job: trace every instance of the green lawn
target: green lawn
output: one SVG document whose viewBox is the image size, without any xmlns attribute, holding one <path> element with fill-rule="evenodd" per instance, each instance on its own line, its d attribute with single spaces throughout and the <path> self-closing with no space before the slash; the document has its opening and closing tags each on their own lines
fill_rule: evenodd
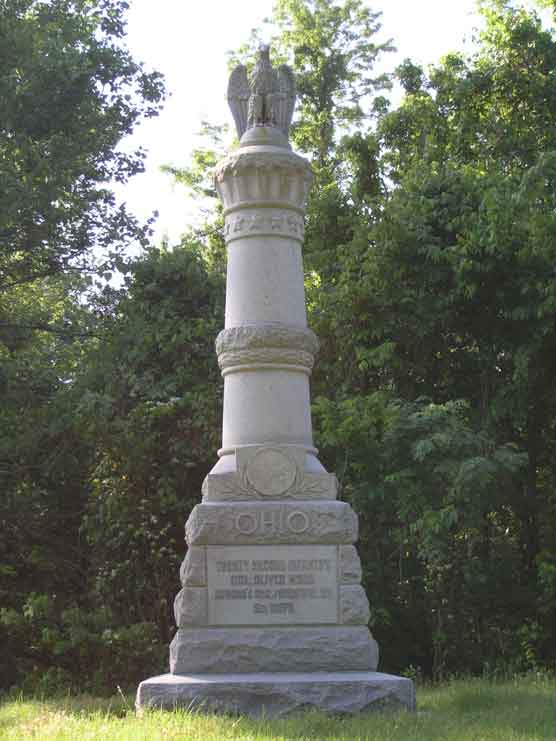
<svg viewBox="0 0 556 741">
<path fill-rule="evenodd" d="M 58 699 L 6 699 L 0 705 L 0 739 L 69 739 L 76 741 L 92 739 L 143 740 L 148 741 L 176 739 L 191 741 L 220 741 L 230 739 L 245 741 L 295 741 L 330 739 L 392 741 L 425 741 L 429 739 L 449 741 L 512 741 L 549 739 L 556 741 L 556 679 L 532 676 L 503 682 L 492 682 L 484 680 L 459 680 L 437 687 L 421 687 L 417 692 L 418 714 L 403 713 L 394 715 L 362 714 L 357 716 L 333 718 L 314 713 L 310 713 L 285 720 L 254 721 L 243 718 L 208 716 L 183 712 L 151 712 L 136 718 L 131 700 L 120 698 L 103 700 L 86 696 Z"/>
</svg>

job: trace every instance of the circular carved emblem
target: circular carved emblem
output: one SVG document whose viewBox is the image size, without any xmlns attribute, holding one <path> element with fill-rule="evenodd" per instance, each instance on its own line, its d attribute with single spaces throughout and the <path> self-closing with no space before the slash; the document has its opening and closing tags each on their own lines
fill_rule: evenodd
<svg viewBox="0 0 556 741">
<path fill-rule="evenodd" d="M 279 450 L 273 449 L 264 449 L 257 452 L 247 465 L 246 472 L 247 481 L 256 491 L 265 496 L 272 497 L 277 497 L 285 493 L 294 483 L 296 476 L 296 465 L 289 457 Z"/>
</svg>

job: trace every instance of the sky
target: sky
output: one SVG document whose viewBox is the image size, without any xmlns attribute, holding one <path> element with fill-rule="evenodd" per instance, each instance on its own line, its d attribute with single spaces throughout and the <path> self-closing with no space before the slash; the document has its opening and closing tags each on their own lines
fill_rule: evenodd
<svg viewBox="0 0 556 741">
<path fill-rule="evenodd" d="M 232 123 L 226 100 L 228 73 L 226 52 L 247 41 L 251 29 L 262 26 L 262 20 L 270 14 L 274 0 L 132 0 L 128 20 L 127 45 L 135 59 L 143 62 L 147 69 L 156 69 L 164 74 L 169 97 L 160 115 L 141 124 L 125 146 L 143 146 L 148 152 L 145 173 L 137 176 L 124 187 L 115 187 L 117 194 L 140 219 L 146 219 L 155 209 L 160 213 L 154 230 L 156 242 L 166 235 L 173 245 L 187 226 L 199 220 L 198 208 L 191 201 L 184 186 L 174 184 L 171 176 L 160 172 L 161 165 L 185 166 L 188 162 L 190 153 L 199 141 L 197 135 L 204 119 L 213 124 Z M 386 55 L 386 69 L 391 70 L 406 57 L 425 65 L 436 62 L 445 53 L 470 46 L 473 29 L 478 23 L 474 0 L 378 0 L 370 4 L 373 10 L 382 10 L 382 28 L 378 40 L 392 39 L 398 52 Z"/>
</svg>

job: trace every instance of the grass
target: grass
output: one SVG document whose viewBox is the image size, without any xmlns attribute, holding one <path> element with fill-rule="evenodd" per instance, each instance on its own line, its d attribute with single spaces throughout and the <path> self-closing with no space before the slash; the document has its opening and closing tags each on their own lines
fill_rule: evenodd
<svg viewBox="0 0 556 741">
<path fill-rule="evenodd" d="M 167 712 L 149 712 L 139 717 L 134 714 L 132 699 L 122 697 L 106 700 L 85 696 L 50 699 L 10 698 L 0 703 L 0 740 L 25 739 L 85 741 L 91 739 L 124 741 L 150 741 L 178 739 L 185 741 L 330 741 L 335 739 L 349 741 L 534 741 L 546 740 L 556 741 L 556 680 L 541 676 L 531 676 L 508 681 L 458 680 L 440 686 L 419 688 L 417 695 L 418 714 L 401 713 L 394 715 L 371 713 L 348 717 L 329 717 L 313 712 L 282 720 L 251 720 L 244 718 L 205 715 L 183 711 Z"/>
</svg>

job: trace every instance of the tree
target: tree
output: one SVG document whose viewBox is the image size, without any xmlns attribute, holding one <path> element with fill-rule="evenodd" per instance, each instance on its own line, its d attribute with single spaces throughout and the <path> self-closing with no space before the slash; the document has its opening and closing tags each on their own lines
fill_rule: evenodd
<svg viewBox="0 0 556 741">
<path fill-rule="evenodd" d="M 183 550 L 183 528 L 189 512 L 200 496 L 203 478 L 214 463 L 213 458 L 219 445 L 221 410 L 221 382 L 214 351 L 214 339 L 223 322 L 224 286 L 220 272 L 207 270 L 199 243 L 185 241 L 172 251 L 152 248 L 132 265 L 125 292 L 101 344 L 92 349 L 78 383 L 82 395 L 77 414 L 95 450 L 95 464 L 91 474 L 91 492 L 82 529 L 91 547 L 91 590 L 96 599 L 110 609 L 114 625 L 131 626 L 145 623 L 156 626 L 160 642 L 168 642 L 175 628 L 172 608 Z"/>
<path fill-rule="evenodd" d="M 124 14 L 128 4 L 121 0 L 15 0 L 0 7 L 0 98 L 3 112 L 0 127 L 0 178 L 2 182 L 2 206 L 0 210 L 0 289 L 3 294 L 19 284 L 66 272 L 92 270 L 95 264 L 114 256 L 133 240 L 144 243 L 148 231 L 115 202 L 114 195 L 105 184 L 111 181 L 123 182 L 142 169 L 143 151 L 127 153 L 117 148 L 122 137 L 130 133 L 142 117 L 156 116 L 164 93 L 160 74 L 144 72 L 121 43 L 125 32 Z"/>
<path fill-rule="evenodd" d="M 269 22 L 274 63 L 287 63 L 294 69 L 297 91 L 296 110 L 290 132 L 290 140 L 297 149 L 310 157 L 314 176 L 306 210 L 306 230 L 304 248 L 305 271 L 313 273 L 318 285 L 325 285 L 334 281 L 338 269 L 337 250 L 350 241 L 357 222 L 358 209 L 363 199 L 362 183 L 374 191 L 379 187 L 373 164 L 377 154 L 366 135 L 372 130 L 376 110 L 382 110 L 386 100 L 376 94 L 390 88 L 390 75 L 376 72 L 376 67 L 382 56 L 393 49 L 391 42 L 379 40 L 381 13 L 372 11 L 362 0 L 277 0 Z M 254 49 L 259 42 L 259 33 L 253 30 L 249 43 L 230 56 L 231 67 L 240 61 L 249 67 L 254 56 Z M 364 175 L 358 167 L 363 161 L 368 167 Z"/>
<path fill-rule="evenodd" d="M 373 11 L 359 0 L 346 0 L 340 3 L 329 0 L 277 0 L 272 20 L 278 29 L 278 49 L 294 65 L 299 101 L 291 138 L 301 151 L 311 155 L 313 165 L 317 170 L 337 165 L 336 149 L 342 133 L 367 125 L 373 94 L 388 87 L 389 79 L 387 74 L 376 74 L 375 67 L 382 54 L 393 49 L 390 41 L 380 42 L 376 39 L 381 27 L 379 20 L 381 14 Z"/>
<path fill-rule="evenodd" d="M 0 458 L 5 466 L 0 514 L 2 528 L 0 586 L 0 634 L 9 648 L 0 658 L 3 668 L 2 685 L 24 682 L 27 689 L 48 691 L 65 686 L 101 692 L 123 682 L 136 683 L 148 672 L 162 671 L 167 660 L 166 647 L 174 628 L 172 608 L 183 550 L 183 528 L 217 448 L 221 414 L 220 378 L 213 348 L 214 338 L 223 321 L 224 288 L 220 272 L 209 273 L 195 243 L 184 244 L 173 251 L 153 248 L 132 264 L 126 282 L 115 299 L 113 309 L 84 341 L 43 332 L 18 349 L 18 358 L 9 365 L 12 374 L 4 378 L 8 393 L 1 414 Z M 64 282 L 59 305 L 46 307 L 58 315 L 63 312 Z"/>
<path fill-rule="evenodd" d="M 277 29 L 276 47 L 280 55 L 294 67 L 298 94 L 297 111 L 291 131 L 291 140 L 300 151 L 310 155 L 315 180 L 308 200 L 304 254 L 306 271 L 315 271 L 318 284 L 324 288 L 334 282 L 338 267 L 338 250 L 351 239 L 357 227 L 359 202 L 354 202 L 352 186 L 360 163 L 355 154 L 361 141 L 360 131 L 368 133 L 372 130 L 375 95 L 390 87 L 389 75 L 376 72 L 377 62 L 393 48 L 390 41 L 379 41 L 380 13 L 374 12 L 360 0 L 278 0 L 272 20 Z"/>
<path fill-rule="evenodd" d="M 407 94 L 399 109 L 382 114 L 377 133 L 382 142 L 382 171 L 395 185 L 381 205 L 380 219 L 363 227 L 340 254 L 340 275 L 325 304 L 333 318 L 337 346 L 344 349 L 333 366 L 338 409 L 359 391 L 361 404 L 377 387 L 412 404 L 424 397 L 447 412 L 455 402 L 461 405 L 464 425 L 457 435 L 474 434 L 479 447 L 460 450 L 456 479 L 438 479 L 430 516 L 407 515 L 415 462 L 433 462 L 434 451 L 446 451 L 443 436 L 415 442 L 405 476 L 386 472 L 396 510 L 390 529 L 399 539 L 405 530 L 423 570 L 421 583 L 440 622 L 430 625 L 429 664 L 438 676 L 457 651 L 459 664 L 478 671 L 481 659 L 520 667 L 554 657 L 554 497 L 552 493 L 555 397 L 551 381 L 555 368 L 553 239 L 554 189 L 553 166 L 556 131 L 552 109 L 555 42 L 534 14 L 497 2 L 485 4 L 486 29 L 474 58 L 451 54 L 428 74 L 407 60 L 398 71 Z M 459 592 L 447 575 L 456 576 L 463 560 L 473 562 L 473 569 L 460 572 Z M 426 485 L 419 483 L 420 509 L 428 499 Z M 510 569 L 515 577 L 510 591 L 503 570 Z M 362 450 L 352 463 L 353 470 L 364 462 Z M 473 486 L 459 489 L 472 471 Z M 454 520 L 441 520 L 454 504 Z M 512 626 L 508 632 L 500 628 L 500 619 Z M 430 545 L 443 532 L 447 538 Z"/>
<path fill-rule="evenodd" d="M 124 264 L 122 250 L 132 242 L 146 243 L 148 225 L 142 226 L 117 203 L 107 182 L 122 181 L 142 170 L 143 151 L 125 152 L 119 149 L 120 141 L 143 117 L 157 114 L 164 92 L 160 74 L 144 72 L 124 47 L 126 3 L 115 0 L 17 0 L 0 4 L 0 98 L 3 113 L 0 128 L 0 384 L 1 391 L 0 476 L 2 484 L 0 558 L 0 637 L 7 650 L 2 652 L 2 687 L 25 678 L 30 689 L 71 682 L 82 668 L 91 687 L 100 684 L 97 674 L 83 669 L 96 650 L 89 638 L 94 631 L 99 665 L 108 666 L 101 657 L 102 620 L 86 599 L 89 550 L 80 530 L 89 495 L 95 448 L 77 414 L 76 379 L 83 371 L 85 352 L 102 334 L 101 314 L 109 311 L 116 291 L 109 286 L 93 295 L 87 293 L 94 275 Z M 110 660 L 117 665 L 117 649 Z"/>
<path fill-rule="evenodd" d="M 49 670 L 52 656 L 39 637 L 48 633 L 48 625 L 43 612 L 32 612 L 39 605 L 52 607 L 52 611 L 62 610 L 83 591 L 86 580 L 86 548 L 78 532 L 88 493 L 88 480 L 93 451 L 77 423 L 75 411 L 77 403 L 73 387 L 76 374 L 96 323 L 89 309 L 75 299 L 78 285 L 63 276 L 12 287 L 7 321 L 0 327 L 0 477 L 2 492 L 0 499 L 0 640 L 5 648 L 2 652 L 0 686 L 8 687 L 14 682 L 46 675 Z M 35 617 L 24 626 L 21 621 L 25 609 Z"/>
<path fill-rule="evenodd" d="M 190 163 L 185 167 L 180 168 L 170 165 L 163 166 L 163 171 L 171 175 L 175 181 L 189 190 L 188 195 L 197 201 L 204 217 L 202 225 L 198 228 L 189 230 L 182 238 L 182 243 L 193 242 L 201 249 L 208 269 L 226 276 L 226 250 L 224 236 L 224 226 L 223 207 L 218 197 L 214 181 L 213 170 L 216 165 L 226 154 L 223 139 L 229 128 L 227 124 L 218 126 L 203 122 L 200 134 L 203 138 L 203 144 L 191 152 Z"/>
</svg>

